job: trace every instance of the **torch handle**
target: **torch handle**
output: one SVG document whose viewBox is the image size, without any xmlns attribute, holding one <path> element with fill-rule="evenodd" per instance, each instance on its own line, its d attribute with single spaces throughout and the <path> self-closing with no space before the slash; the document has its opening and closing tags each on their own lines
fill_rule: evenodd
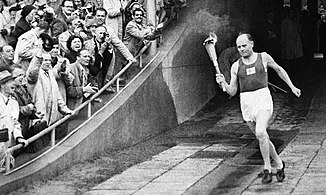
<svg viewBox="0 0 326 195">
<path fill-rule="evenodd" d="M 217 74 L 221 74 L 218 64 L 217 60 L 213 60 L 214 68 L 215 66 L 216 72 Z M 221 83 L 222 84 L 220 84 L 224 93 L 226 90 L 225 85 Z"/>
</svg>

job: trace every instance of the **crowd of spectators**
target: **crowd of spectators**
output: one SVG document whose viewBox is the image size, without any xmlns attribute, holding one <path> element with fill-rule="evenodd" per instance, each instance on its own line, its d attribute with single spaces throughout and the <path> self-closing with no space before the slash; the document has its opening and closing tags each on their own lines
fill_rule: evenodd
<svg viewBox="0 0 326 195">
<path fill-rule="evenodd" d="M 156 0 L 157 20 L 151 22 L 146 19 L 146 0 L 107 0 L 99 1 L 91 0 L 87 1 L 81 0 L 64 0 L 60 2 L 52 0 L 34 0 L 12 1 L 0 0 L 0 97 L 0 126 L 0 161 L 5 147 L 10 147 L 18 142 L 27 145 L 26 139 L 32 134 L 28 131 L 42 120 L 49 126 L 68 114 L 74 114 L 74 109 L 107 83 L 122 66 L 129 62 L 137 62 L 135 57 L 147 41 L 157 40 L 162 30 L 154 27 L 160 23 L 165 27 L 173 17 L 176 8 L 186 6 L 186 0 Z M 115 92 L 113 88 L 108 88 L 107 93 Z"/>
</svg>

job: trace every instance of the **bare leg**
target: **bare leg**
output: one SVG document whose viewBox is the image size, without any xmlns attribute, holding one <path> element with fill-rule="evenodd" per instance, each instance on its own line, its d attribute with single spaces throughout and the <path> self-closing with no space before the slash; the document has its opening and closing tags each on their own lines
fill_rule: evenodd
<svg viewBox="0 0 326 195">
<path fill-rule="evenodd" d="M 276 161 L 277 165 L 276 169 L 281 169 L 283 166 L 282 161 L 278 154 L 277 153 L 275 148 L 272 142 L 269 139 L 269 152 L 271 157 Z M 253 122 L 247 121 L 247 123 L 251 131 L 256 135 L 256 130 L 255 132 L 256 124 L 257 123 Z"/>
<path fill-rule="evenodd" d="M 263 158 L 264 164 L 264 169 L 271 171 L 270 154 L 270 142 L 269 137 L 266 130 L 268 126 L 268 122 L 270 118 L 271 115 L 269 110 L 263 110 L 259 112 L 256 119 L 255 128 L 255 134 L 259 142 L 259 145 L 261 153 Z M 250 129 L 253 129 L 253 123 L 252 123 L 249 125 Z"/>
</svg>

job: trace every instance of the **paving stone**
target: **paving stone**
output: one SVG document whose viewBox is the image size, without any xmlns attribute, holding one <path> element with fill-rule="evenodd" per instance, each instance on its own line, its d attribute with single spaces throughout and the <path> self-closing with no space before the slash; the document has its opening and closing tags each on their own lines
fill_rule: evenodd
<svg viewBox="0 0 326 195">
<path fill-rule="evenodd" d="M 130 195 L 134 193 L 136 191 L 134 190 L 92 190 L 88 192 L 87 191 L 86 195 Z"/>
<path fill-rule="evenodd" d="M 290 194 L 293 195 L 310 195 L 308 194 L 317 195 L 324 195 L 326 194 L 326 190 L 322 190 L 320 191 L 312 189 L 296 189 Z"/>
<path fill-rule="evenodd" d="M 171 182 L 176 183 L 180 183 L 191 184 L 199 180 L 202 176 L 200 176 L 186 175 L 174 172 L 170 172 L 170 171 L 166 173 L 152 181 L 155 182 L 169 183 Z"/>
<path fill-rule="evenodd" d="M 158 192 L 162 192 L 184 191 L 192 185 L 192 183 L 184 183 L 166 182 L 156 182 L 154 181 L 145 186 L 142 190 L 154 191 Z"/>
<path fill-rule="evenodd" d="M 301 179 L 298 184 L 297 186 L 298 190 L 307 188 L 313 190 L 317 190 L 326 191 L 326 185 L 325 187 L 326 181 L 326 174 L 305 174 Z"/>
<path fill-rule="evenodd" d="M 230 146 L 228 145 L 218 144 L 214 144 L 204 149 L 203 151 L 225 151 L 234 152 L 241 148 L 241 147 Z"/>
<path fill-rule="evenodd" d="M 141 169 L 163 169 L 167 170 L 170 169 L 185 160 L 183 159 L 174 159 L 160 160 L 156 159 L 158 160 L 153 159 L 153 160 L 148 161 L 135 165 L 136 168 Z"/>
<path fill-rule="evenodd" d="M 113 180 L 108 180 L 104 182 L 93 188 L 91 189 L 94 190 L 137 190 L 149 183 L 148 181 L 143 181 L 133 182 L 129 181 Z"/>
<path fill-rule="evenodd" d="M 156 191 L 158 190 L 153 191 L 152 189 L 143 188 L 145 189 L 142 189 L 133 194 L 134 195 L 180 195 L 184 193 L 184 191 L 171 191 L 173 190 L 169 191 L 168 190 L 164 191 Z"/>
</svg>

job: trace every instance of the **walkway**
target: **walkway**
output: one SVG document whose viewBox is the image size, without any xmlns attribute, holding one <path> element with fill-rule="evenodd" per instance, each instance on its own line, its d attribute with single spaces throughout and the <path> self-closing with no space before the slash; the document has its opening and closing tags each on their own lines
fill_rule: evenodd
<svg viewBox="0 0 326 195">
<path fill-rule="evenodd" d="M 326 170 L 324 166 L 326 157 L 325 129 L 326 123 L 326 83 L 324 82 L 320 85 L 320 89 L 313 100 L 313 105 L 304 101 L 297 103 L 302 106 L 294 110 L 288 109 L 282 96 L 276 96 L 274 121 L 269 130 L 272 139 L 286 164 L 286 178 L 283 183 L 278 183 L 274 177 L 271 184 L 263 185 L 258 175 L 262 169 L 262 162 L 257 143 L 241 119 L 240 112 L 235 109 L 230 109 L 225 119 L 218 122 L 211 131 L 208 131 L 207 136 L 212 136 L 219 139 L 202 140 L 179 144 L 153 157 L 149 160 L 131 167 L 123 172 L 92 188 L 86 195 L 113 194 L 206 194 L 241 194 L 245 195 L 254 194 L 326 194 Z M 307 86 L 305 92 L 310 93 Z M 300 115 L 300 112 L 306 113 Z"/>
</svg>

